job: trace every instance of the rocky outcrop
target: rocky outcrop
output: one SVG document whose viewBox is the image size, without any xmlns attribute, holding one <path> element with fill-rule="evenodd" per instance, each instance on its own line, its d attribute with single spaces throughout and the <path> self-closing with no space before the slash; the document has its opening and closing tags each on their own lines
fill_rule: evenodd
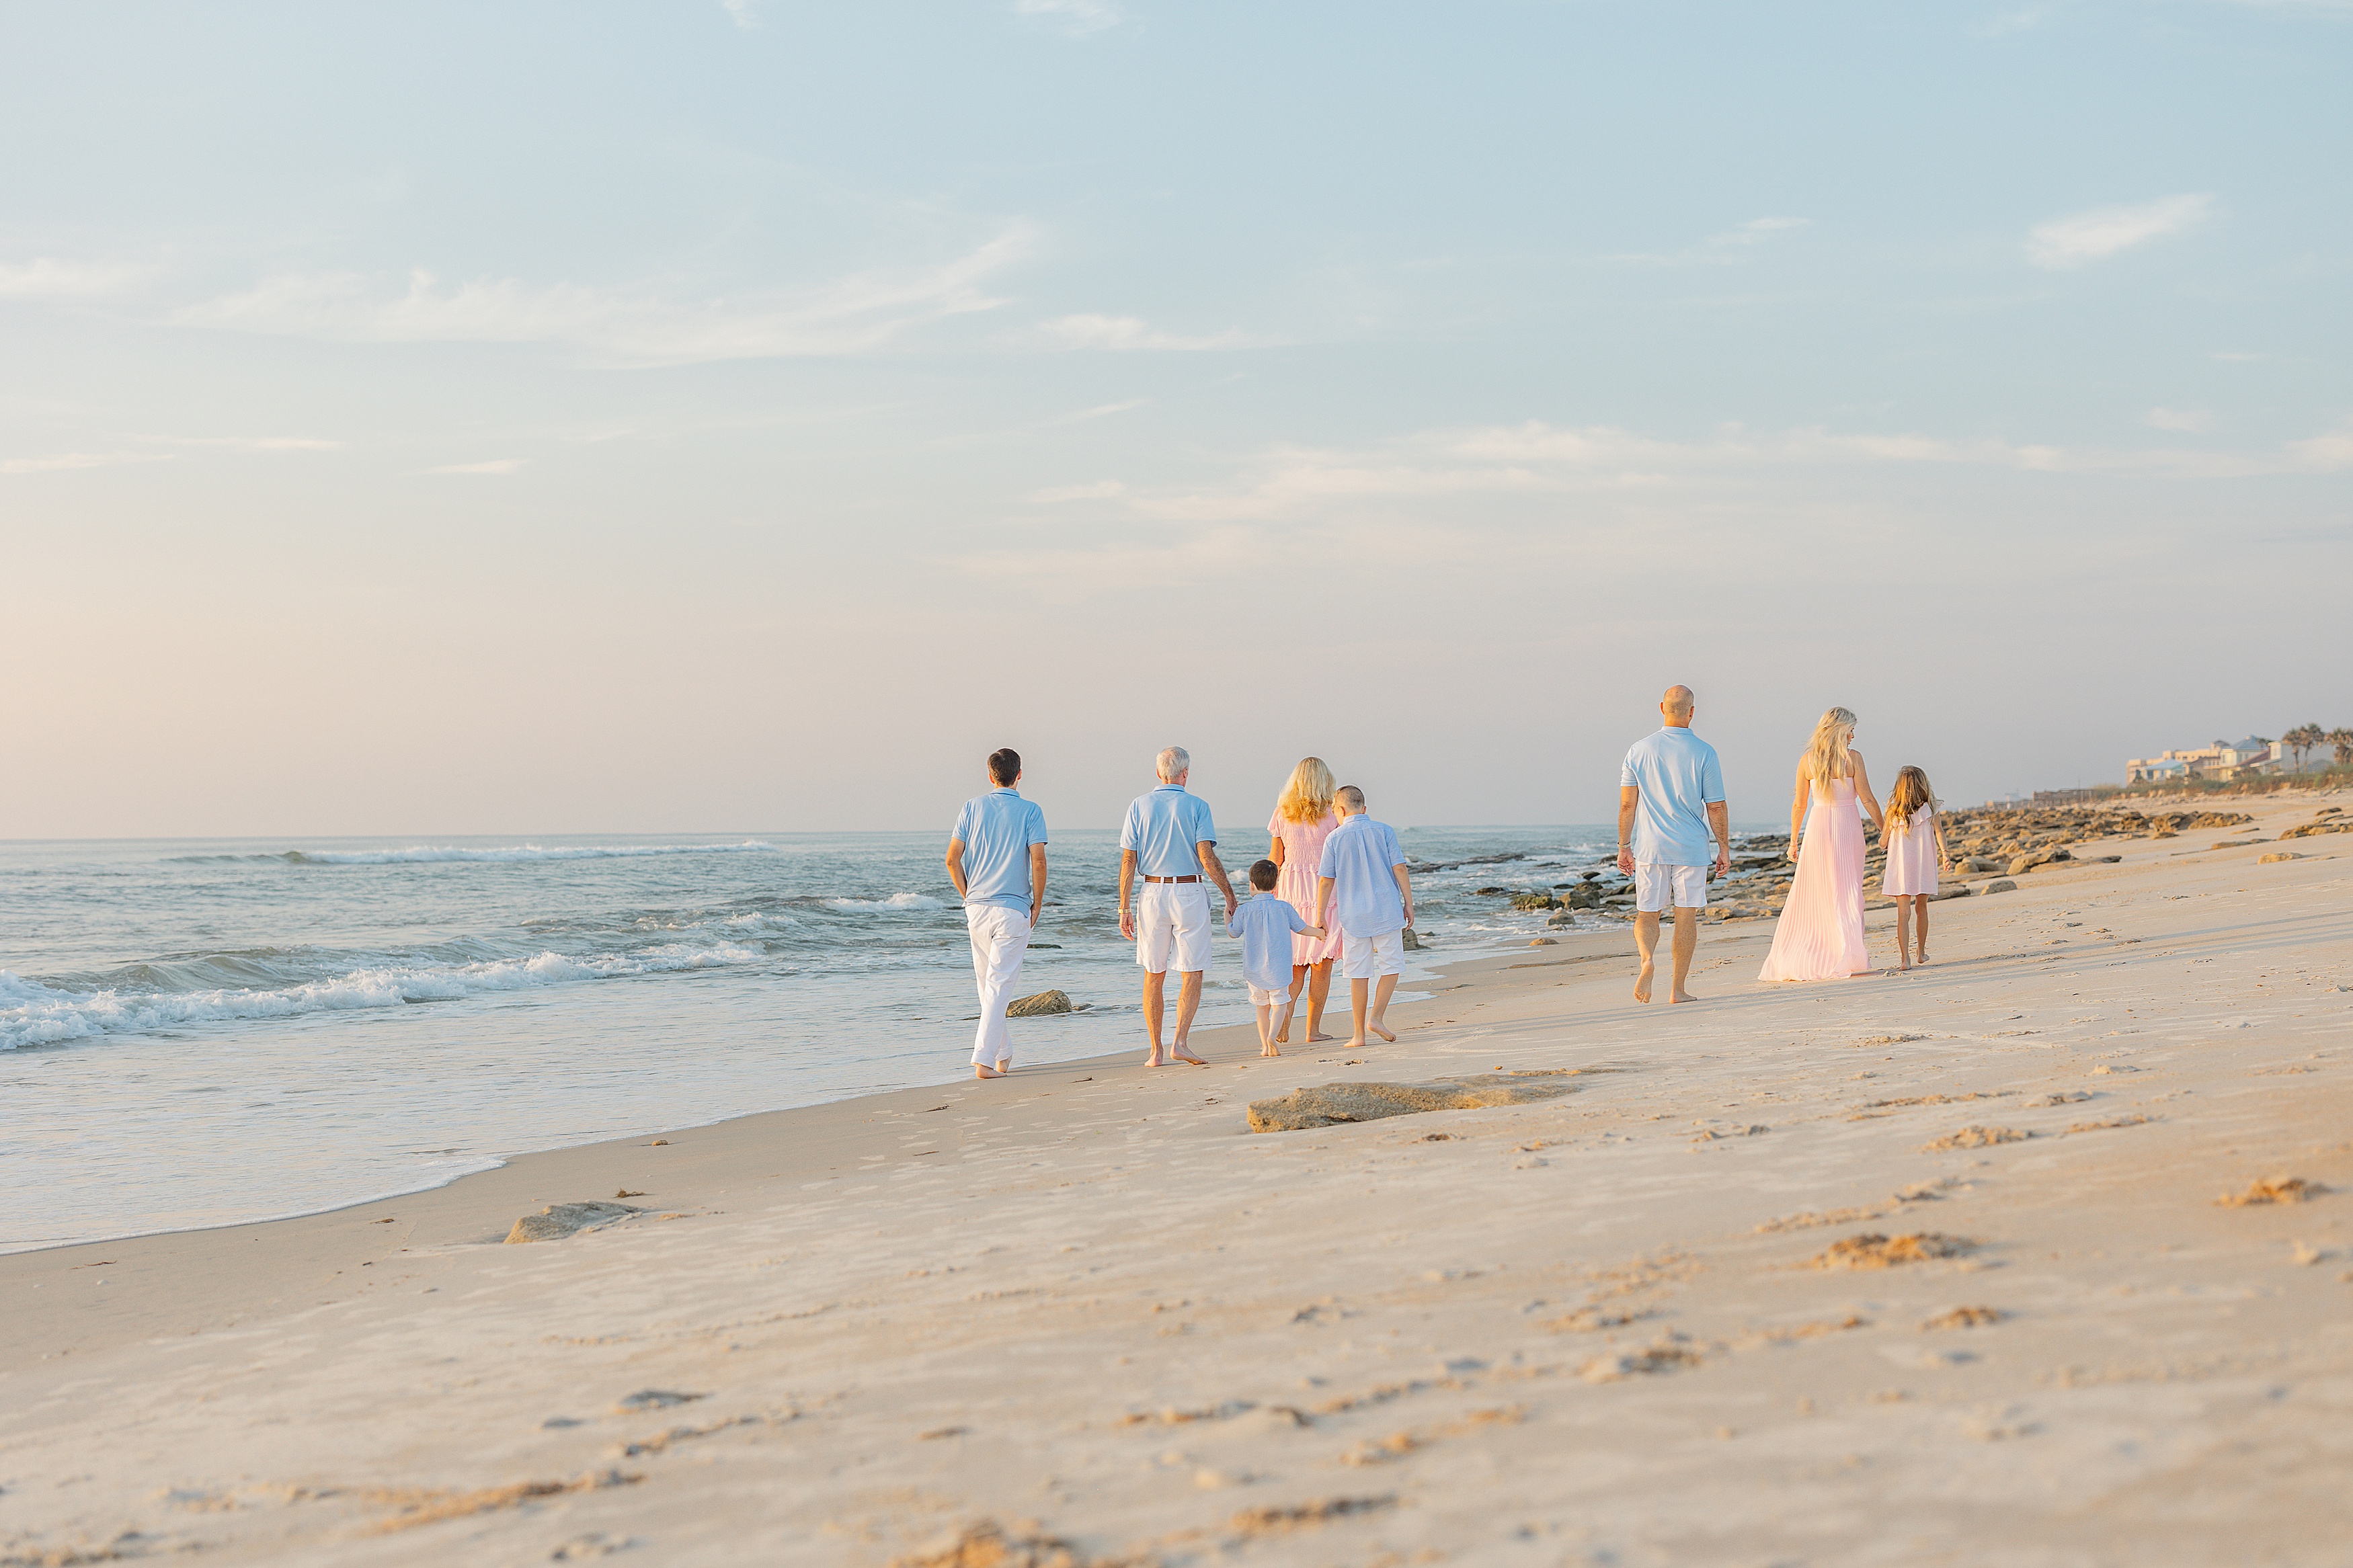
<svg viewBox="0 0 2353 1568">
<path fill-rule="evenodd" d="M 1430 1111 L 1504 1106 L 1553 1099 L 1570 1093 L 1575 1086 L 1563 1080 L 1575 1075 L 1573 1069 L 1559 1072 L 1499 1073 L 1478 1079 L 1412 1083 L 1346 1082 L 1303 1088 L 1282 1097 L 1251 1102 L 1248 1108 L 1248 1123 L 1253 1132 L 1297 1130 L 1366 1121 Z"/>
<path fill-rule="evenodd" d="M 521 1244 L 560 1239 L 644 1212 L 639 1208 L 617 1203 L 600 1202 L 551 1205 L 540 1214 L 518 1218 L 505 1239 L 505 1244 Z"/>
<path fill-rule="evenodd" d="M 1068 1014 L 1076 1010 L 1064 991 L 1055 989 L 1016 1000 L 1008 1006 L 1007 1017 L 1020 1017 Z"/>
</svg>

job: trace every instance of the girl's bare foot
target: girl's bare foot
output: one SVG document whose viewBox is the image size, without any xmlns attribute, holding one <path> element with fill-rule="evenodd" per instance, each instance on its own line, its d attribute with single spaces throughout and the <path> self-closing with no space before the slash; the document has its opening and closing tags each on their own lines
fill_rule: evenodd
<svg viewBox="0 0 2353 1568">
<path fill-rule="evenodd" d="M 1287 1027 L 1283 1030 L 1277 1033 L 1274 1038 L 1276 1044 L 1289 1044 L 1288 1031 Z"/>
<path fill-rule="evenodd" d="M 1385 1043 L 1396 1043 L 1397 1037 L 1382 1024 L 1377 1022 L 1368 1022 L 1367 1026 L 1370 1032 L 1381 1037 Z"/>
<path fill-rule="evenodd" d="M 1924 947 L 1918 954 L 1917 962 L 1921 966 L 1929 963 L 1929 957 Z"/>
<path fill-rule="evenodd" d="M 1345 1049 L 1364 1049 L 1366 1044 L 1363 1039 L 1352 1039 L 1345 1043 Z"/>
<path fill-rule="evenodd" d="M 1268 1044 L 1262 1048 L 1261 1056 L 1267 1058 L 1275 1058 L 1280 1057 L 1281 1053 L 1274 1044 Z"/>
<path fill-rule="evenodd" d="M 1338 1037 L 1329 1033 L 1318 1031 L 1312 1034 L 1307 1043 L 1328 1043 Z"/>
</svg>

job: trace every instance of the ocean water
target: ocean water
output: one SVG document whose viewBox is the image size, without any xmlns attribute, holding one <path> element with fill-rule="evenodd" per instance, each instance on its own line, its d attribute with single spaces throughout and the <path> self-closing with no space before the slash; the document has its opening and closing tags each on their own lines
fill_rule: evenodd
<svg viewBox="0 0 2353 1568">
<path fill-rule="evenodd" d="M 304 1213 L 431 1186 L 522 1152 L 965 1077 L 976 1005 L 961 910 L 945 878 L 938 833 L 645 838 L 0 843 L 0 1183 L 26 1196 L 0 1219 L 0 1251 Z M 1060 987 L 1086 1011 L 1013 1023 L 1017 1064 L 1143 1048 L 1136 964 L 1115 928 L 1116 834 L 1056 831 L 1048 903 L 1023 973 L 1022 994 Z M 1403 829 L 1408 855 L 1430 866 L 1415 882 L 1428 961 L 1524 943 L 1545 926 L 1480 887 L 1536 888 L 1573 879 L 1613 842 L 1610 827 Z M 1220 931 L 1200 1021 L 1249 1021 L 1235 943 Z"/>
</svg>

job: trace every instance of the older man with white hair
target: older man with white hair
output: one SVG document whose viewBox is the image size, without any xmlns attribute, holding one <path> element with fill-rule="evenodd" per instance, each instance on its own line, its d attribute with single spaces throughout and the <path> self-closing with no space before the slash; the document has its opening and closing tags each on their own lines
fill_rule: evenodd
<svg viewBox="0 0 2353 1568">
<path fill-rule="evenodd" d="M 1164 1066 L 1165 976 L 1172 962 L 1182 976 L 1172 1057 L 1197 1065 L 1206 1065 L 1187 1045 L 1210 957 L 1210 912 L 1205 880 L 1213 881 L 1224 896 L 1226 919 L 1232 919 L 1239 902 L 1215 850 L 1216 832 L 1208 805 L 1187 791 L 1189 752 L 1174 745 L 1158 752 L 1155 770 L 1160 785 L 1132 802 L 1123 827 L 1118 895 L 1121 936 L 1137 942 L 1137 962 L 1144 967 L 1143 1005 L 1150 1039 L 1146 1067 Z"/>
</svg>

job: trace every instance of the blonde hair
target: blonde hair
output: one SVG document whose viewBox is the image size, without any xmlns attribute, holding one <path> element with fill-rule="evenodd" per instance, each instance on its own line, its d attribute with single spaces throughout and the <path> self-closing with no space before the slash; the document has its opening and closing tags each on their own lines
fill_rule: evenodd
<svg viewBox="0 0 2353 1568">
<path fill-rule="evenodd" d="M 1923 770 L 1915 765 L 1906 765 L 1900 769 L 1885 805 L 1885 817 L 1890 827 L 1899 830 L 1908 830 L 1911 819 L 1916 812 L 1933 812 L 1936 805 L 1929 782 Z"/>
<path fill-rule="evenodd" d="M 1333 802 L 1336 793 L 1334 774 L 1320 758 L 1309 756 L 1298 762 L 1277 800 L 1277 815 L 1285 821 L 1312 822 L 1331 815 Z"/>
<path fill-rule="evenodd" d="M 1826 789 L 1832 781 L 1851 776 L 1853 769 L 1849 752 L 1852 735 L 1857 722 L 1857 715 L 1844 707 L 1834 707 L 1827 710 L 1819 721 L 1804 757 L 1803 768 L 1817 788 Z"/>
</svg>

